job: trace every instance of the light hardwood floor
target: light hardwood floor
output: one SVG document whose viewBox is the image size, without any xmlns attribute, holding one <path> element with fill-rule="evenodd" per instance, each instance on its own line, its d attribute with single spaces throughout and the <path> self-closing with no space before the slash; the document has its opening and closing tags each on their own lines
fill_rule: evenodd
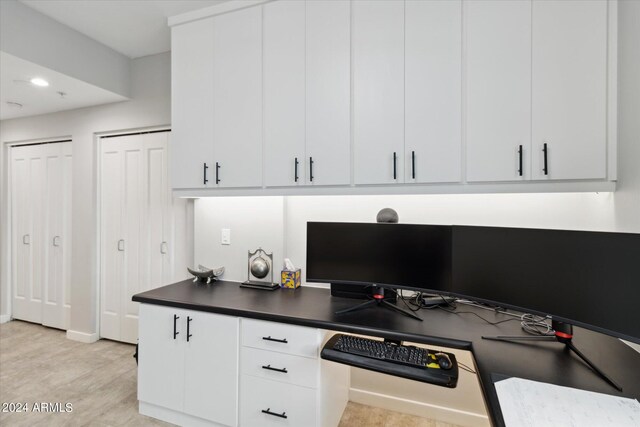
<svg viewBox="0 0 640 427">
<path fill-rule="evenodd" d="M 66 332 L 16 320 L 0 325 L 0 403 L 27 403 L 31 410 L 35 402 L 60 403 L 63 408 L 66 403 L 73 404 L 73 411 L 64 413 L 47 413 L 43 412 L 11 413 L 0 412 L 0 426 L 168 426 L 169 424 L 138 414 L 136 391 L 136 364 L 133 358 L 134 346 L 102 339 L 94 344 L 84 344 L 66 339 Z M 340 427 L 456 427 L 449 424 L 349 402 L 341 420 Z"/>
</svg>

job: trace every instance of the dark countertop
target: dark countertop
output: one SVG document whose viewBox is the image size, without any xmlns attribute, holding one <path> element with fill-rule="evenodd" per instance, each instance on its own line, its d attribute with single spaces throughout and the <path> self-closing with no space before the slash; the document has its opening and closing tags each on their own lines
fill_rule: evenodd
<svg viewBox="0 0 640 427">
<path fill-rule="evenodd" d="M 295 290 L 281 289 L 273 292 L 240 288 L 239 283 L 222 281 L 207 285 L 186 280 L 177 283 L 135 295 L 133 301 L 251 318 L 394 339 L 399 339 L 472 351 L 493 425 L 504 425 L 493 381 L 494 377 L 517 377 L 603 393 L 640 399 L 640 354 L 616 338 L 574 326 L 574 344 L 602 370 L 623 388 L 623 392 L 619 392 L 599 377 L 583 362 L 561 344 L 556 342 L 502 342 L 483 340 L 481 336 L 510 335 L 523 335 L 518 320 L 492 325 L 468 312 L 475 313 L 492 322 L 508 319 L 512 317 L 466 305 L 458 305 L 457 314 L 437 309 L 416 312 L 425 321 L 419 321 L 387 309 L 371 308 L 338 316 L 336 311 L 358 304 L 359 300 L 332 297 L 328 289 L 304 287 Z M 397 301 L 398 306 L 405 308 L 403 302 Z"/>
</svg>

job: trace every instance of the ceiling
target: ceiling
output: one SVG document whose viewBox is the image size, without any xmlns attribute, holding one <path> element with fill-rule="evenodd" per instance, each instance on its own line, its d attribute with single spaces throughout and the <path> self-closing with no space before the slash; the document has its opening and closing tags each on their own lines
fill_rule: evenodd
<svg viewBox="0 0 640 427">
<path fill-rule="evenodd" d="M 6 53 L 0 51 L 0 120 L 48 113 L 126 100 L 126 98 L 80 80 L 76 79 Z M 38 87 L 29 83 L 30 79 L 36 77 L 43 78 L 49 82 L 49 87 Z M 7 104 L 11 102 L 18 103 L 23 107 Z M 62 97 L 58 92 L 62 92 L 66 94 Z"/>
<path fill-rule="evenodd" d="M 57 21 L 129 57 L 134 58 L 170 51 L 170 31 L 167 25 L 167 17 L 222 3 L 226 0 L 19 0 L 24 4 Z"/>
</svg>

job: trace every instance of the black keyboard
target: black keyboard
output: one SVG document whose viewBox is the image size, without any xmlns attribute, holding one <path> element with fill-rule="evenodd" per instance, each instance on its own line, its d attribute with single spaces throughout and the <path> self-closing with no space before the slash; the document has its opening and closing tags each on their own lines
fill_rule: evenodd
<svg viewBox="0 0 640 427">
<path fill-rule="evenodd" d="M 394 343 L 340 334 L 336 334 L 326 343 L 320 356 L 325 359 L 378 372 L 452 388 L 457 385 L 458 373 L 457 363 L 454 355 L 450 353 L 445 353 L 450 362 L 451 367 L 443 370 L 438 363 L 438 358 L 445 357 L 442 353 L 412 346 L 398 345 Z"/>
</svg>

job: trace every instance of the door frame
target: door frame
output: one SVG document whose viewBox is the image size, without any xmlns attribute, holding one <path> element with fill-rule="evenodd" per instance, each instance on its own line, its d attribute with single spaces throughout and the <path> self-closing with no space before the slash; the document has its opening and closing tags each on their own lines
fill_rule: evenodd
<svg viewBox="0 0 640 427">
<path fill-rule="evenodd" d="M 171 132 L 171 125 L 159 125 L 146 127 L 94 133 L 94 164 L 96 165 L 95 172 L 95 188 L 93 204 L 94 204 L 94 228 L 95 256 L 94 260 L 95 266 L 95 312 L 96 332 L 97 340 L 101 339 L 101 312 L 102 272 L 101 260 L 102 256 L 101 247 L 101 209 L 102 165 L 102 143 L 104 138 L 150 133 L 163 132 Z M 167 152 L 170 154 L 170 145 Z"/>
<path fill-rule="evenodd" d="M 11 148 L 20 146 L 64 142 L 71 142 L 73 151 L 73 139 L 71 135 L 64 135 L 55 137 L 39 138 L 11 141 L 3 141 L 0 147 L 1 151 L 2 169 L 3 173 L 2 180 L 3 184 L 0 190 L 1 209 L 0 214 L 1 221 L 0 226 L 1 235 L 7 237 L 2 240 L 0 248 L 0 287 L 0 301 L 4 301 L 4 296 L 6 296 L 5 308 L 7 310 L 5 314 L 0 314 L 0 324 L 5 323 L 13 319 L 13 307 L 12 303 L 13 297 L 13 290 L 12 283 L 13 271 L 12 266 L 13 262 L 11 246 L 12 240 L 12 213 L 11 157 Z M 0 305 L 0 313 L 2 313 L 2 308 Z"/>
</svg>

